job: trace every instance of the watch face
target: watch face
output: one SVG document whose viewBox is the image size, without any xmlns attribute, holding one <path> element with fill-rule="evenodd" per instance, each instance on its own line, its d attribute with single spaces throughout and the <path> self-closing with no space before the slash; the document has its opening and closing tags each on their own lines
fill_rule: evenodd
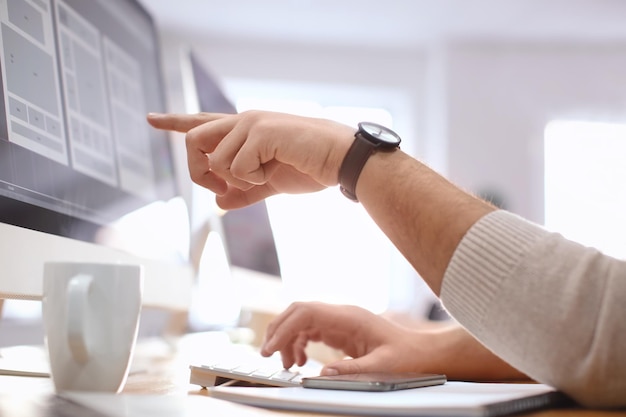
<svg viewBox="0 0 626 417">
<path fill-rule="evenodd" d="M 375 123 L 369 122 L 360 122 L 359 125 L 360 129 L 368 134 L 374 138 L 379 140 L 386 144 L 394 146 L 399 146 L 401 139 L 395 132 L 390 129 Z"/>
</svg>

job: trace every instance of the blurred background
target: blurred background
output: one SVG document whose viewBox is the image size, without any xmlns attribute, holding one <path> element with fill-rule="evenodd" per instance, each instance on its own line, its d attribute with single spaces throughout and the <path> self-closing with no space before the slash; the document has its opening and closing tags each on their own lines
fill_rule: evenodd
<svg viewBox="0 0 626 417">
<path fill-rule="evenodd" d="M 461 187 L 515 213 L 617 257 L 626 257 L 625 193 L 621 193 L 626 176 L 623 160 L 626 148 L 626 2 L 617 0 L 234 0 L 141 0 L 158 24 L 162 46 L 162 60 L 170 112 L 273 110 L 334 119 L 353 126 L 366 119 L 390 126 L 403 137 L 403 149 L 439 171 Z M 346 200 L 336 188 L 305 196 L 276 196 L 241 218 L 217 210 L 211 193 L 189 183 L 182 137 L 175 135 L 180 186 L 190 214 L 191 255 L 199 272 L 188 328 L 201 330 L 248 324 L 266 313 L 265 321 L 296 299 L 356 304 L 411 321 L 447 318 L 434 296 L 358 205 Z M 265 250 L 259 257 L 274 267 L 271 271 L 234 263 L 239 249 L 250 255 L 250 239 L 258 234 L 264 243 L 251 246 Z"/>
<path fill-rule="evenodd" d="M 238 111 L 260 108 L 333 118 L 353 125 L 368 118 L 391 126 L 403 136 L 403 148 L 447 176 L 458 185 L 524 217 L 618 256 L 626 255 L 626 225 L 618 218 L 626 209 L 625 200 L 616 193 L 626 176 L 620 161 L 626 141 L 626 8 L 626 3 L 618 0 L 387 0 L 271 0 L 265 1 L 145 0 L 161 27 L 166 67 L 172 97 L 176 97 L 179 50 L 191 50 Z M 397 310 L 417 319 L 432 313 L 433 296 L 358 206 L 344 200 L 335 189 L 319 195 L 276 197 L 267 202 L 288 299 L 318 299 L 361 304 L 374 311 Z"/>
</svg>

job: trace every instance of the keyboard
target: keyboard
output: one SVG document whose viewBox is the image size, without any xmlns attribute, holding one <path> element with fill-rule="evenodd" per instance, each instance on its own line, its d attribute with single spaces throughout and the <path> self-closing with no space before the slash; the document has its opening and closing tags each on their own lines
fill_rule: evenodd
<svg viewBox="0 0 626 417">
<path fill-rule="evenodd" d="M 264 386 L 291 387 L 300 385 L 303 377 L 320 375 L 321 365 L 314 362 L 308 363 L 303 367 L 294 367 L 289 370 L 284 369 L 276 356 L 265 358 L 250 354 L 252 355 L 244 355 L 240 358 L 223 360 L 217 362 L 190 366 L 190 383 L 204 387 L 231 385 Z"/>
</svg>

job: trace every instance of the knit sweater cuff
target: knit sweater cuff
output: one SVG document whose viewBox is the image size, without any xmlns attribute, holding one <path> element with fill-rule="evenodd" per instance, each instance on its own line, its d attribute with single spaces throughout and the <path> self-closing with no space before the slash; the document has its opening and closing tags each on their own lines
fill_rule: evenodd
<svg viewBox="0 0 626 417">
<path fill-rule="evenodd" d="M 481 333 L 483 320 L 497 298 L 500 288 L 531 246 L 548 232 L 535 224 L 529 222 L 514 214 L 500 209 L 485 216 L 469 230 L 456 249 L 445 273 L 441 291 L 441 299 L 444 306 L 455 319 L 477 336 Z"/>
</svg>

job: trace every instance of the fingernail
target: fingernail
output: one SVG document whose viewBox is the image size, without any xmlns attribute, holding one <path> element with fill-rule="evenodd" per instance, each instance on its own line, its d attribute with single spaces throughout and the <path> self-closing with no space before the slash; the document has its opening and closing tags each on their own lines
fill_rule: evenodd
<svg viewBox="0 0 626 417">
<path fill-rule="evenodd" d="M 337 369 L 333 368 L 324 368 L 321 373 L 324 376 L 332 376 L 339 375 L 339 373 Z"/>
<path fill-rule="evenodd" d="M 269 340 L 265 340 L 262 345 L 260 350 L 266 353 L 270 352 L 270 348 L 272 344 L 272 339 L 270 338 Z"/>
</svg>

